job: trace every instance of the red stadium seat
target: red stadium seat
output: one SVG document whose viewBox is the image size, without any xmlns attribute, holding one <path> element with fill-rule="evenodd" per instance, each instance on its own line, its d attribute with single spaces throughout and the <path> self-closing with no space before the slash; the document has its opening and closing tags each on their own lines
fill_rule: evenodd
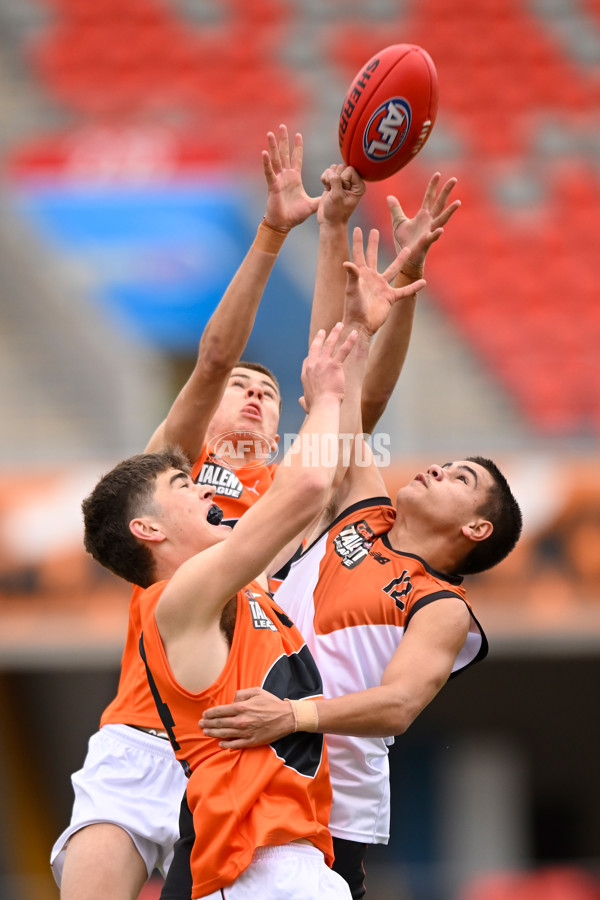
<svg viewBox="0 0 600 900">
<path fill-rule="evenodd" d="M 439 122 L 451 134 L 458 149 L 442 174 L 460 176 L 456 194 L 464 203 L 428 264 L 428 283 L 439 306 L 538 427 L 552 432 L 561 424 L 576 429 L 593 420 L 600 434 L 600 402 L 589 385 L 598 385 L 597 346 L 600 342 L 600 305 L 598 301 L 597 225 L 600 207 L 600 181 L 593 159 L 597 109 L 600 102 L 600 70 L 575 64 L 544 21 L 519 0 L 462 0 L 460 15 L 449 0 L 429 0 L 392 6 L 386 21 L 357 2 L 344 9 L 332 0 L 322 14 L 316 53 L 325 66 L 336 67 L 342 88 L 371 56 L 390 43 L 418 43 L 426 49 L 437 64 L 440 86 Z M 35 70 L 47 90 L 82 121 L 176 121 L 189 136 L 190 148 L 230 162 L 255 157 L 264 146 L 265 132 L 281 121 L 299 123 L 312 98 L 292 66 L 284 64 L 285 36 L 299 10 L 284 0 L 221 0 L 216 23 L 202 26 L 178 20 L 174 3 L 161 0 L 45 0 L 55 14 L 52 26 L 31 54 Z M 429 173 L 424 154 L 387 182 L 370 184 L 363 205 L 378 228 L 387 213 L 385 195 L 395 193 L 411 216 L 418 209 Z M 502 207 L 502 179 L 528 166 L 540 192 L 539 206 Z M 586 153 L 589 163 L 565 161 L 565 151 L 545 136 L 562 128 L 580 160 Z M 590 18 L 600 16 L 600 0 L 580 0 Z M 558 359 L 565 374 L 557 388 Z"/>
</svg>

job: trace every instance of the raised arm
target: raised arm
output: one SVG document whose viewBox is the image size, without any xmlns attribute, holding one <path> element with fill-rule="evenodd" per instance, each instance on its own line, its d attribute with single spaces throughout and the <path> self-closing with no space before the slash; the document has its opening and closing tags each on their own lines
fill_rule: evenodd
<svg viewBox="0 0 600 900">
<path fill-rule="evenodd" d="M 379 232 L 371 229 L 365 253 L 363 249 L 363 237 L 360 227 L 353 230 L 353 262 L 344 263 L 347 279 L 344 302 L 344 321 L 347 327 L 356 330 L 358 334 L 356 349 L 346 367 L 346 392 L 342 410 L 342 433 L 355 435 L 355 442 L 351 452 L 341 459 L 335 481 L 336 493 L 315 530 L 322 529 L 342 509 L 365 498 L 385 494 L 383 479 L 372 459 L 372 454 L 363 437 L 364 428 L 361 412 L 361 399 L 364 395 L 364 381 L 371 359 L 373 337 L 386 327 L 397 306 L 404 304 L 408 295 L 413 296 L 426 285 L 423 279 L 414 280 L 410 285 L 398 286 L 398 275 L 409 257 L 410 249 L 406 247 L 400 250 L 391 264 L 380 274 L 377 269 L 378 262 Z"/>
<path fill-rule="evenodd" d="M 439 191 L 440 173 L 435 173 L 428 184 L 421 207 L 413 219 L 407 218 L 397 198 L 391 195 L 386 198 L 390 209 L 396 252 L 407 247 L 410 251 L 395 281 L 395 286 L 408 286 L 423 277 L 426 257 L 432 245 L 442 236 L 444 227 L 460 206 L 460 201 L 447 202 L 456 183 L 456 178 L 448 179 Z M 416 303 L 416 294 L 410 294 L 396 304 L 385 325 L 374 340 L 363 388 L 362 412 L 364 432 L 371 433 L 386 407 L 395 387 L 406 357 L 411 336 Z"/>
<path fill-rule="evenodd" d="M 194 627 L 200 630 L 215 621 L 227 601 L 239 590 L 259 575 L 278 551 L 316 515 L 329 492 L 336 466 L 340 406 L 344 389 L 343 363 L 355 342 L 355 331 L 341 340 L 341 323 L 325 338 L 324 332 L 319 332 L 312 343 L 303 367 L 302 379 L 309 412 L 298 437 L 280 464 L 271 487 L 243 516 L 226 539 L 204 550 L 185 562 L 172 577 L 161 598 L 157 613 L 157 622 L 163 623 L 170 637 Z"/>
<path fill-rule="evenodd" d="M 325 189 L 320 200 L 317 215 L 319 226 L 319 240 L 315 284 L 311 316 L 309 343 L 319 329 L 330 330 L 336 322 L 341 320 L 346 283 L 346 274 L 342 264 L 350 258 L 348 231 L 348 222 L 365 191 L 365 184 L 355 170 L 341 163 L 327 168 L 321 177 Z"/>
<path fill-rule="evenodd" d="M 348 399 L 351 391 L 362 392 L 367 361 L 370 357 L 370 348 L 373 337 L 385 327 L 396 306 L 415 294 L 425 286 L 424 278 L 416 279 L 408 286 L 398 286 L 398 277 L 410 254 L 409 247 L 400 249 L 392 263 L 380 274 L 378 269 L 379 233 L 376 229 L 370 230 L 365 250 L 362 229 L 356 226 L 353 231 L 352 259 L 343 263 L 346 280 L 343 303 L 343 322 L 346 328 L 356 330 L 358 334 L 357 348 L 362 347 L 365 352 L 359 367 L 353 360 L 352 366 L 347 365 L 345 402 L 344 407 L 348 406 Z M 354 432 L 361 433 L 360 404 L 356 401 L 357 415 Z"/>
<path fill-rule="evenodd" d="M 361 465 L 369 453 L 368 447 L 355 447 L 356 440 L 362 443 L 361 398 L 363 380 L 369 357 L 369 349 L 373 336 L 384 324 L 396 304 L 408 294 L 424 288 L 425 282 L 422 278 L 407 287 L 395 287 L 391 285 L 409 254 L 408 248 L 402 249 L 382 274 L 378 272 L 379 232 L 371 229 L 365 249 L 362 230 L 357 226 L 353 231 L 352 261 L 343 262 L 342 270 L 345 274 L 345 284 L 343 308 L 343 322 L 345 333 L 356 332 L 356 345 L 345 361 L 345 392 L 339 419 L 340 445 L 338 449 L 338 462 L 329 497 L 306 532 L 296 535 L 297 543 L 292 545 L 293 551 L 303 538 L 308 542 L 326 526 L 340 508 L 365 497 L 384 493 L 383 482 L 376 468 Z M 269 571 L 274 573 L 287 560 L 278 555 Z M 305 410 L 310 408 L 303 402 Z"/>
<path fill-rule="evenodd" d="M 300 134 L 296 134 L 291 152 L 287 128 L 281 124 L 277 137 L 271 132 L 267 135 L 268 147 L 262 154 L 263 168 L 267 185 L 266 213 L 253 243 L 209 321 L 200 340 L 198 355 L 193 371 L 174 402 L 165 420 L 155 432 L 146 448 L 146 452 L 156 451 L 167 445 L 179 445 L 193 462 L 202 450 L 209 423 L 220 400 L 232 368 L 236 365 L 249 338 L 262 295 L 280 249 L 288 232 L 316 211 L 320 199 L 308 197 L 302 183 L 303 142 Z"/>
</svg>

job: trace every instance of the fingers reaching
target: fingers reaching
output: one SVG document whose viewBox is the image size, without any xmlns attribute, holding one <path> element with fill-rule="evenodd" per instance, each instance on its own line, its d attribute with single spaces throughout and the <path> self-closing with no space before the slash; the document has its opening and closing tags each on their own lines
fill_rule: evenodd
<svg viewBox="0 0 600 900">
<path fill-rule="evenodd" d="M 353 229 L 352 242 L 352 259 L 355 266 L 362 266 L 366 265 L 365 259 L 363 237 L 362 229 L 358 226 Z"/>
<path fill-rule="evenodd" d="M 279 146 L 275 134 L 272 132 L 268 132 L 267 136 L 268 146 L 268 153 L 271 169 L 275 175 L 279 174 L 283 169 Z"/>
<path fill-rule="evenodd" d="M 427 186 L 423 200 L 422 207 L 431 211 L 436 201 L 437 193 L 437 189 L 442 173 L 436 172 L 431 178 Z"/>
<path fill-rule="evenodd" d="M 338 322 L 331 330 L 328 335 L 323 328 L 317 332 L 310 346 L 308 356 L 305 362 L 319 359 L 323 361 L 331 360 L 334 363 L 342 365 L 348 356 L 357 339 L 357 333 L 354 329 L 348 333 L 342 341 L 341 337 L 344 327 L 343 322 Z"/>
<path fill-rule="evenodd" d="M 281 162 L 282 168 L 290 168 L 290 160 L 289 137 L 287 128 L 283 123 L 279 127 L 279 145 L 278 143 L 279 157 Z"/>
<path fill-rule="evenodd" d="M 341 335 L 344 327 L 342 323 L 337 323 L 326 338 L 323 349 L 335 364 L 343 365 L 357 339 L 357 330 L 350 331 L 343 341 Z"/>
<path fill-rule="evenodd" d="M 432 207 L 432 214 L 436 217 L 443 211 L 447 203 L 451 192 L 457 183 L 457 178 L 453 177 L 448 179 L 440 191 Z M 460 205 L 460 201 L 454 201 L 453 205 L 457 203 Z"/>
<path fill-rule="evenodd" d="M 392 226 L 395 230 L 396 226 L 407 220 L 408 217 L 405 214 L 398 199 L 392 195 L 388 195 L 386 200 L 392 219 Z"/>
<path fill-rule="evenodd" d="M 365 257 L 366 264 L 371 268 L 377 269 L 378 259 L 379 237 L 379 231 L 376 229 L 370 229 Z"/>
<path fill-rule="evenodd" d="M 382 274 L 388 283 L 391 283 L 401 270 L 403 265 L 407 262 L 411 252 L 409 247 L 405 247 L 400 250 L 395 259 L 386 269 Z"/>
</svg>

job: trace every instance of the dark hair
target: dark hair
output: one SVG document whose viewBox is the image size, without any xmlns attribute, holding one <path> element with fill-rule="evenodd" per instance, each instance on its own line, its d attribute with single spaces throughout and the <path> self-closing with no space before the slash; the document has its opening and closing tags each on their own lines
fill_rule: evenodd
<svg viewBox="0 0 600 900">
<path fill-rule="evenodd" d="M 137 516 L 152 511 L 155 485 L 158 475 L 172 468 L 186 472 L 190 471 L 189 461 L 178 449 L 168 448 L 159 452 L 135 455 L 121 462 L 101 478 L 91 493 L 82 503 L 84 522 L 84 546 L 93 558 L 110 571 L 130 582 L 145 588 L 155 581 L 154 559 L 150 548 L 131 533 L 129 526 L 131 520 Z"/>
<path fill-rule="evenodd" d="M 282 403 L 280 386 L 278 380 L 272 371 L 263 364 L 241 360 L 233 367 L 236 368 L 241 367 L 264 374 L 272 380 L 280 395 L 279 406 L 281 410 Z"/>
<path fill-rule="evenodd" d="M 493 530 L 490 536 L 484 540 L 475 543 L 462 562 L 456 568 L 455 574 L 467 575 L 482 572 L 498 564 L 513 550 L 520 536 L 522 528 L 522 513 L 505 477 L 492 460 L 478 456 L 466 458 L 484 468 L 492 475 L 493 483 L 486 498 L 477 511 L 492 523 Z"/>
</svg>

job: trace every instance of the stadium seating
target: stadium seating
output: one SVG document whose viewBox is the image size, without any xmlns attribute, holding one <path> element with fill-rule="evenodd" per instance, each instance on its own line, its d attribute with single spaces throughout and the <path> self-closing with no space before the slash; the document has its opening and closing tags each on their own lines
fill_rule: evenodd
<svg viewBox="0 0 600 900">
<path fill-rule="evenodd" d="M 553 866 L 534 872 L 491 874 L 475 879 L 458 900 L 597 900 L 600 895 L 600 883 L 584 871 L 573 867 Z"/>
<path fill-rule="evenodd" d="M 444 174 L 459 174 L 457 193 L 464 205 L 452 224 L 452 238 L 436 251 L 435 268 L 427 275 L 437 301 L 515 400 L 525 417 L 542 433 L 586 435 L 597 432 L 600 415 L 600 316 L 595 298 L 600 270 L 593 237 L 600 210 L 600 184 L 598 168 L 586 154 L 586 126 L 591 131 L 598 98 L 598 68 L 586 69 L 569 55 L 547 23 L 533 15 L 531 6 L 511 0 L 462 0 L 460 17 L 444 0 L 428 0 L 412 5 L 394 33 L 399 41 L 423 44 L 435 60 L 440 79 L 440 108 L 438 121 L 458 136 L 463 158 L 444 161 Z M 375 24 L 370 35 L 354 23 L 336 33 L 331 50 L 346 79 L 382 41 L 382 33 Z M 581 129 L 580 145 L 571 156 L 549 157 L 536 141 L 548 116 L 555 116 L 567 133 Z M 426 167 L 415 177 L 421 158 L 411 164 L 411 173 L 399 173 L 397 185 L 372 186 L 365 201 L 379 216 L 384 193 L 395 192 L 404 199 L 411 194 L 411 183 L 427 178 Z M 518 172 L 538 183 L 540 199 L 528 205 L 526 197 L 504 206 L 499 196 L 503 180 Z M 404 209 L 416 210 L 420 198 L 412 195 Z M 599 4 L 589 1 L 589 14 L 597 16 Z"/>
<path fill-rule="evenodd" d="M 109 121 L 137 120 L 158 115 L 171 120 L 179 115 L 189 126 L 202 110 L 219 119 L 240 111 L 244 122 L 280 120 L 284 107 L 288 116 L 303 105 L 302 92 L 291 71 L 273 60 L 272 50 L 285 15 L 285 5 L 275 2 L 252 4 L 230 3 L 224 24 L 202 30 L 186 27 L 170 6 L 149 0 L 124 0 L 120 3 L 92 4 L 76 0 L 47 0 L 56 13 L 55 24 L 32 49 L 32 62 L 39 77 L 50 93 L 77 114 Z M 252 116 L 243 115 L 251 108 Z"/>
<path fill-rule="evenodd" d="M 333 0 L 321 4 L 317 53 L 324 71 L 335 71 L 340 84 L 347 83 L 368 57 L 390 42 L 421 43 L 435 59 L 440 79 L 440 108 L 436 130 L 450 134 L 455 153 L 434 159 L 445 175 L 457 174 L 463 207 L 452 223 L 452 237 L 439 245 L 429 277 L 436 302 L 511 396 L 523 415 L 541 433 L 597 434 L 600 420 L 600 363 L 596 349 L 600 336 L 600 315 L 595 297 L 600 270 L 595 243 L 600 201 L 600 180 L 594 157 L 594 117 L 600 95 L 600 66 L 587 64 L 564 38 L 559 9 L 550 4 L 534 6 L 518 0 L 462 0 L 460 16 L 447 0 L 422 0 L 389 7 L 385 17 L 356 9 L 352 18 Z M 156 0 L 44 0 L 53 17 L 31 52 L 32 67 L 50 95 L 84 124 L 166 124 L 199 162 L 220 157 L 230 166 L 255 157 L 273 121 L 301 121 L 312 109 L 303 74 L 280 52 L 299 7 L 281 0 L 225 0 L 205 23 L 180 17 L 177 6 Z M 364 204 L 378 225 L 385 193 L 400 192 L 407 210 L 415 210 L 431 166 L 425 151 L 396 181 L 370 187 Z M 599 0 L 584 0 L 581 13 L 597 26 L 600 16 Z M 506 199 L 507 186 L 516 176 L 522 186 Z M 436 146 L 435 132 L 427 148 Z"/>
</svg>

